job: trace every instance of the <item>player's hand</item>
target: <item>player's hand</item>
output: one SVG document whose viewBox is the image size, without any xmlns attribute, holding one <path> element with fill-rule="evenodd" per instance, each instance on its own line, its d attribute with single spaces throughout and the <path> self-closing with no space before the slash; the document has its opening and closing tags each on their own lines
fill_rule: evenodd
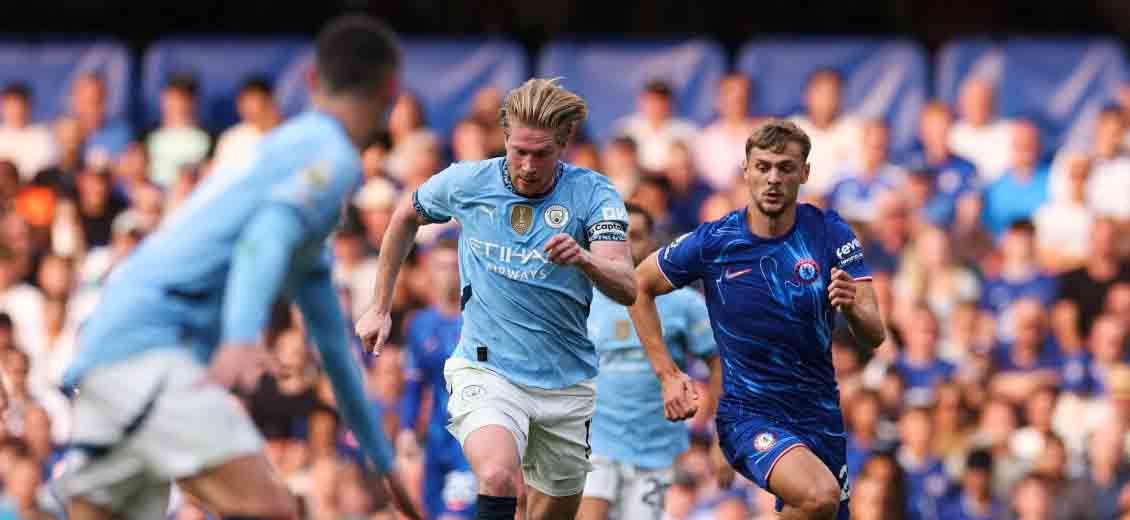
<svg viewBox="0 0 1130 520">
<path fill-rule="evenodd" d="M 213 358 L 208 371 L 208 378 L 217 383 L 227 388 L 248 393 L 252 392 L 263 374 L 273 369 L 275 358 L 262 344 L 252 344 L 232 343 L 222 345 Z"/>
<path fill-rule="evenodd" d="M 688 375 L 679 371 L 674 374 L 661 379 L 662 393 L 664 404 L 664 410 L 666 419 L 673 422 L 680 421 L 693 417 L 697 413 L 698 407 L 697 402 L 699 398 L 694 383 Z"/>
<path fill-rule="evenodd" d="M 422 515 L 417 511 L 409 494 L 400 476 L 399 472 L 395 469 L 385 476 L 385 480 L 396 508 L 402 515 L 412 520 L 423 520 Z"/>
<path fill-rule="evenodd" d="M 856 281 L 846 272 L 836 268 L 831 268 L 831 274 L 832 280 L 828 287 L 829 299 L 831 304 L 840 312 L 848 312 L 853 309 L 856 299 Z"/>
<path fill-rule="evenodd" d="M 379 312 L 376 307 L 370 307 L 360 318 L 355 325 L 355 331 L 362 341 L 365 350 L 376 356 L 380 355 L 381 349 L 388 339 L 392 324 L 391 315 L 387 312 Z"/>
<path fill-rule="evenodd" d="M 585 261 L 588 251 L 582 248 L 571 235 L 564 233 L 560 233 L 551 237 L 546 243 L 544 250 L 548 255 L 548 260 L 553 263 L 561 265 L 577 265 Z"/>
<path fill-rule="evenodd" d="M 719 485 L 722 489 L 729 489 L 735 480 L 735 471 L 733 467 L 725 457 L 717 441 L 715 441 L 711 447 L 710 459 Z"/>
</svg>

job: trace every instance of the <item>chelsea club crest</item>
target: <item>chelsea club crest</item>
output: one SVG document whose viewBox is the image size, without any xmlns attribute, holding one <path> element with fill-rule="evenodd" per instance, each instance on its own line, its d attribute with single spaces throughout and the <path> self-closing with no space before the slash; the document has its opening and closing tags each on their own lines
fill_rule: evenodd
<svg viewBox="0 0 1130 520">
<path fill-rule="evenodd" d="M 794 273 L 799 280 L 804 283 L 811 283 L 819 277 L 819 265 L 811 258 L 798 261 L 794 268 Z"/>
</svg>

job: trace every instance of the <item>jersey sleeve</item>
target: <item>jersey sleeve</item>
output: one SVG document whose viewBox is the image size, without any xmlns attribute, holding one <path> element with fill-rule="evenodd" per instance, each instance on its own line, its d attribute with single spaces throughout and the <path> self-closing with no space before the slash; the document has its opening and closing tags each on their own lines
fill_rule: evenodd
<svg viewBox="0 0 1130 520">
<path fill-rule="evenodd" d="M 268 197 L 271 202 L 285 204 L 295 209 L 308 229 L 323 230 L 331 228 L 339 219 L 345 204 L 360 186 L 362 179 L 360 160 L 350 157 L 331 158 L 313 161 L 272 187 Z"/>
<path fill-rule="evenodd" d="M 825 220 L 827 235 L 827 245 L 832 249 L 829 256 L 832 261 L 832 266 L 846 272 L 856 280 L 871 280 L 872 271 L 866 262 L 863 249 L 859 240 L 848 224 L 841 218 L 837 212 L 830 210 L 825 213 Z"/>
<path fill-rule="evenodd" d="M 673 286 L 677 288 L 682 287 L 702 277 L 705 263 L 703 257 L 703 241 L 705 224 L 694 231 L 686 233 L 658 250 L 657 255 L 658 264 L 661 272 Z"/>
<path fill-rule="evenodd" d="M 458 183 L 468 174 L 465 168 L 461 168 L 458 164 L 453 164 L 432 177 L 418 188 L 413 195 L 413 204 L 417 214 L 430 223 L 442 223 L 447 222 L 456 216 L 456 198 L 458 194 Z"/>
<path fill-rule="evenodd" d="M 627 211 L 623 199 L 610 183 L 602 178 L 593 191 L 593 203 L 584 223 L 586 240 L 590 243 L 598 241 L 627 241 L 629 221 Z"/>
<path fill-rule="evenodd" d="M 717 347 L 712 330 L 705 299 L 698 293 L 687 288 L 684 300 L 688 327 L 688 347 L 690 352 L 700 358 L 707 358 L 717 355 Z"/>
</svg>

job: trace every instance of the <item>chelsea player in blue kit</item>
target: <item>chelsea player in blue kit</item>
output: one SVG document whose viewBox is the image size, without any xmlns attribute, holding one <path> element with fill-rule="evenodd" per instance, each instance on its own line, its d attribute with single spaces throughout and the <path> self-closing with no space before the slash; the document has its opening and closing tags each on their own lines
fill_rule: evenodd
<svg viewBox="0 0 1130 520">
<path fill-rule="evenodd" d="M 460 285 L 456 244 L 452 240 L 442 239 L 425 253 L 424 260 L 430 274 L 433 301 L 430 306 L 414 315 L 407 329 L 407 383 L 405 391 L 409 403 L 401 421 L 402 431 L 397 441 L 398 448 L 416 445 L 416 431 L 425 388 L 430 391 L 431 411 L 423 433 L 425 438 L 424 497 L 427 517 L 442 520 L 469 518 L 473 515 L 476 495 L 474 477 L 457 441 L 446 429 L 448 394 L 444 376 L 444 364 L 453 352 L 459 340 L 462 319 L 460 313 Z"/>
<path fill-rule="evenodd" d="M 477 481 L 476 518 L 512 520 L 516 512 L 518 480 L 525 477 L 528 519 L 572 519 L 576 514 L 589 465 L 589 429 L 594 407 L 598 359 L 585 327 L 594 286 L 619 304 L 630 305 L 636 297 L 635 276 L 626 239 L 628 224 L 624 202 L 604 175 L 559 161 L 567 144 L 588 113 L 583 100 L 551 80 L 532 79 L 508 94 L 498 115 L 505 134 L 506 157 L 454 164 L 427 181 L 395 210 L 378 261 L 374 305 L 357 323 L 358 333 L 371 348 L 379 349 L 389 335 L 389 307 L 396 276 L 420 225 L 456 219 L 461 226 L 459 268 L 462 288 L 463 322 L 459 343 L 444 370 L 450 396 L 448 429 L 460 442 Z"/>
<path fill-rule="evenodd" d="M 806 134 L 789 121 L 770 121 L 757 128 L 747 140 L 743 177 L 750 191 L 751 204 L 716 221 L 707 223 L 656 252 L 637 268 L 640 292 L 630 315 L 662 385 L 667 419 L 682 420 L 696 413 L 696 393 L 665 347 L 654 297 L 702 279 L 709 314 L 723 364 L 723 393 L 716 412 L 719 441 L 726 458 L 736 470 L 776 496 L 782 519 L 844 519 L 849 518 L 845 431 L 829 347 L 837 312 L 843 316 L 858 343 L 872 349 L 882 343 L 885 333 L 859 241 L 838 214 L 795 202 L 800 186 L 807 181 L 809 170 L 806 160 L 812 144 Z"/>
<path fill-rule="evenodd" d="M 217 171 L 110 276 L 98 307 L 81 329 L 78 354 L 64 376 L 65 389 L 73 396 L 74 428 L 63 474 L 47 486 L 43 500 L 65 500 L 68 519 L 164 518 L 172 482 L 219 514 L 297 519 L 296 502 L 263 455 L 263 439 L 224 387 L 248 387 L 262 373 L 257 369 L 271 356 L 258 341 L 277 295 L 286 291 L 300 307 L 320 353 L 342 412 L 375 470 L 388 476 L 398 503 L 416 519 L 392 464 L 392 450 L 366 400 L 361 374 L 347 345 L 347 326 L 331 281 L 326 241 L 346 203 L 362 181 L 359 150 L 382 125 L 396 92 L 400 57 L 395 38 L 380 22 L 360 15 L 335 20 L 320 33 L 316 46 L 316 65 L 308 77 L 314 107 L 266 136 L 252 164 L 241 169 Z"/>
<path fill-rule="evenodd" d="M 589 333 L 600 357 L 600 373 L 597 378 L 597 404 L 592 426 L 593 470 L 586 482 L 579 518 L 583 520 L 641 520 L 662 518 L 665 490 L 671 484 L 674 460 L 689 448 L 689 435 L 685 425 L 665 420 L 660 385 L 632 326 L 627 308 L 595 292 L 588 322 Z M 702 295 L 690 288 L 684 288 L 658 298 L 656 303 L 663 325 L 663 335 L 677 364 L 683 368 L 694 358 L 704 359 L 710 368 L 712 396 L 716 398 L 721 387 L 721 367 Z M 652 218 L 640 207 L 628 204 L 630 245 L 634 262 L 641 262 L 656 249 Z"/>
</svg>

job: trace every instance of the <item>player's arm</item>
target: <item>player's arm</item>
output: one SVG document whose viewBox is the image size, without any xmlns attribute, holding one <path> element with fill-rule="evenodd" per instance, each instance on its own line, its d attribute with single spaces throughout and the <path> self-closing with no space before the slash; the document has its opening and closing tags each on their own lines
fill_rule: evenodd
<svg viewBox="0 0 1130 520">
<path fill-rule="evenodd" d="M 583 271 L 598 289 L 614 301 L 622 305 L 631 305 L 636 299 L 636 277 L 632 266 L 630 250 L 626 241 L 612 240 L 598 240 L 591 243 L 589 251 L 582 248 L 570 235 L 562 233 L 551 237 L 544 248 L 548 255 L 549 261 L 563 265 L 574 265 Z"/>
<path fill-rule="evenodd" d="M 659 269 L 657 252 L 650 255 L 636 268 L 637 284 L 637 292 L 634 304 L 629 307 L 629 313 L 647 357 L 661 383 L 666 418 L 672 421 L 683 420 L 693 416 L 697 411 L 697 394 L 692 380 L 680 369 L 671 356 L 663 340 L 661 324 L 655 300 L 658 296 L 672 292 L 675 288 Z"/>
<path fill-rule="evenodd" d="M 405 492 L 398 473 L 393 466 L 393 450 L 382 429 L 380 418 L 368 404 L 361 372 L 350 352 L 346 335 L 347 325 L 331 280 L 329 266 L 323 265 L 307 273 L 294 290 L 295 300 L 301 310 L 310 335 L 318 349 L 334 392 L 335 399 L 346 422 L 356 437 L 362 451 L 380 474 L 386 476 L 399 509 L 411 518 L 419 518 Z"/>
<path fill-rule="evenodd" d="M 878 347 L 885 339 L 885 328 L 880 314 L 874 289 L 870 278 L 862 279 L 855 279 L 844 270 L 832 268 L 832 281 L 829 287 L 829 295 L 832 305 L 843 313 L 853 336 L 859 345 L 873 349 Z"/>
</svg>

